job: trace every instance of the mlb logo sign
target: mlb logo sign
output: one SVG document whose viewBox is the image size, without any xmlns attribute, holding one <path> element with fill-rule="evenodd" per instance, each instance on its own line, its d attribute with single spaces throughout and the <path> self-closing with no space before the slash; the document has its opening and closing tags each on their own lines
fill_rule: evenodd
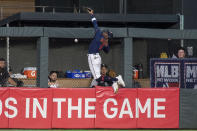
<svg viewBox="0 0 197 131">
<path fill-rule="evenodd" d="M 151 87 L 162 87 L 166 88 L 173 87 L 181 87 L 181 63 L 178 61 L 172 61 L 160 59 L 153 59 L 155 60 L 151 60 Z"/>
<path fill-rule="evenodd" d="M 196 90 L 197 86 L 197 63 L 193 63 L 188 62 L 184 63 L 184 86 L 185 84 L 184 88 L 195 88 Z"/>
<path fill-rule="evenodd" d="M 151 73 L 150 72 L 151 82 L 151 87 L 170 87 L 189 88 L 197 88 L 197 59 L 187 58 L 189 59 L 151 59 L 150 63 L 150 67 Z"/>
</svg>

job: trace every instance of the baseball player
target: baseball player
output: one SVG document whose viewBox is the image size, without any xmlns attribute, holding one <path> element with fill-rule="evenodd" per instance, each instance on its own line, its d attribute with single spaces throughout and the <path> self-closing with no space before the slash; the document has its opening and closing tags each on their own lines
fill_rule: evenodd
<svg viewBox="0 0 197 131">
<path fill-rule="evenodd" d="M 91 42 L 89 46 L 88 55 L 88 59 L 89 67 L 94 79 L 93 80 L 91 84 L 91 87 L 97 85 L 96 79 L 100 77 L 101 76 L 100 72 L 101 66 L 101 58 L 99 54 L 99 53 L 102 49 L 105 53 L 107 53 L 109 52 L 109 48 L 108 39 L 111 38 L 112 38 L 113 34 L 107 30 L 105 30 L 101 31 L 98 27 L 96 19 L 94 15 L 93 10 L 88 8 L 88 12 L 91 16 L 91 20 L 93 24 L 95 30 L 95 34 L 94 38 Z"/>
</svg>

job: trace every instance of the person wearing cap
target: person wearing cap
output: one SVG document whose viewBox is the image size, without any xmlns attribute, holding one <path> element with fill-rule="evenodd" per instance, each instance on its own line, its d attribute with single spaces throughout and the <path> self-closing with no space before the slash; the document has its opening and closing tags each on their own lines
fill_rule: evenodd
<svg viewBox="0 0 197 131">
<path fill-rule="evenodd" d="M 6 66 L 6 62 L 4 58 L 0 58 L 0 87 L 6 87 L 7 86 L 7 82 L 8 83 L 14 86 L 17 86 L 17 84 L 10 76 L 8 71 L 7 70 Z"/>
<path fill-rule="evenodd" d="M 110 52 L 109 51 L 109 42 L 108 44 L 109 39 L 113 37 L 113 35 L 110 31 L 106 30 L 101 31 L 98 27 L 97 22 L 92 9 L 88 9 L 87 11 L 91 16 L 91 20 L 93 24 L 95 32 L 95 34 L 94 38 L 91 42 L 89 46 L 88 55 L 88 61 L 90 70 L 93 76 L 93 80 L 91 84 L 91 88 L 92 87 L 95 85 L 97 85 L 96 79 L 97 79 L 101 76 L 100 72 L 101 70 L 100 65 L 101 67 L 101 58 L 99 54 L 99 52 L 103 50 L 106 53 Z"/>
<path fill-rule="evenodd" d="M 116 78 L 111 77 L 107 74 L 108 72 L 108 66 L 104 64 L 101 64 L 101 76 L 98 78 L 96 80 L 98 84 L 96 85 L 101 86 L 112 86 L 112 87 L 114 91 L 114 93 L 117 93 L 118 91 L 118 83 L 117 85 L 118 79 Z"/>
</svg>

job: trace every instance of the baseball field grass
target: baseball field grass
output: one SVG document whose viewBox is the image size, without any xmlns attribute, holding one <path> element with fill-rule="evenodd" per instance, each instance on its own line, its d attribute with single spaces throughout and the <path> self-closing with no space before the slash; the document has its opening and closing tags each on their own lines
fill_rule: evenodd
<svg viewBox="0 0 197 131">
<path fill-rule="evenodd" d="M 65 129 L 0 129 L 0 131 L 109 131 L 114 130 L 112 129 L 67 129 L 69 130 Z M 116 131 L 197 131 L 197 129 L 195 130 L 183 130 L 179 129 L 167 130 L 168 129 L 164 130 L 160 130 L 156 129 L 152 130 L 145 129 L 141 129 L 135 130 L 137 129 L 133 130 L 132 129 L 130 130 L 125 130 L 127 129 L 124 130 L 114 129 Z"/>
</svg>

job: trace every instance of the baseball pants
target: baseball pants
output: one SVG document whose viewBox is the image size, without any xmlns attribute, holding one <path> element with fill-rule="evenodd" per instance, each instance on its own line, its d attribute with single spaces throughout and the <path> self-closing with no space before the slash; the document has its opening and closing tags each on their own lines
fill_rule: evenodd
<svg viewBox="0 0 197 131">
<path fill-rule="evenodd" d="M 88 54 L 88 59 L 89 67 L 94 79 L 93 80 L 91 84 L 91 87 L 97 84 L 96 79 L 100 77 L 101 75 L 101 58 L 99 54 L 100 53 L 95 53 L 97 54 Z"/>
</svg>

